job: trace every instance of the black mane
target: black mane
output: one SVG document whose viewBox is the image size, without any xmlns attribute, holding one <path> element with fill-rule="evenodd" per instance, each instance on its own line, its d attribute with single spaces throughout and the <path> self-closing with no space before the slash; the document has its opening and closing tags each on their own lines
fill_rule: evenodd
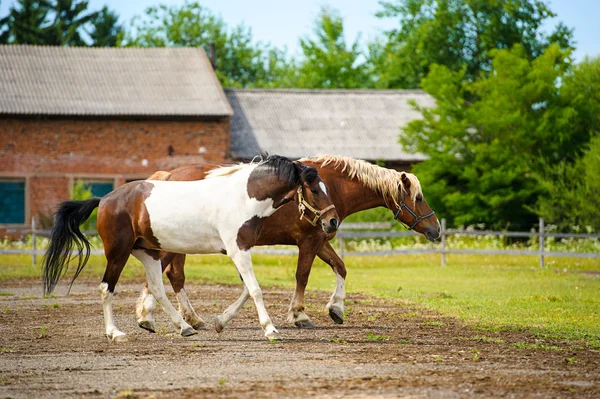
<svg viewBox="0 0 600 399">
<path fill-rule="evenodd" d="M 260 163 L 260 166 L 264 166 L 269 168 L 277 175 L 279 179 L 283 180 L 291 186 L 296 186 L 303 182 L 312 183 L 318 176 L 317 170 L 313 167 L 309 167 L 300 163 L 294 162 L 285 157 L 277 155 L 269 155 L 265 160 Z"/>
</svg>

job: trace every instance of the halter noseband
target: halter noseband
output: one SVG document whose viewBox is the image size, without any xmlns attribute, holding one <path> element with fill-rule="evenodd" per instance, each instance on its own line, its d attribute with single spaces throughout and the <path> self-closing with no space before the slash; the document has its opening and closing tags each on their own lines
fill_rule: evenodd
<svg viewBox="0 0 600 399">
<path fill-rule="evenodd" d="M 300 214 L 300 219 L 301 221 L 304 217 L 311 225 L 316 226 L 317 222 L 323 214 L 331 209 L 334 209 L 335 207 L 332 203 L 327 207 L 321 210 L 317 210 L 313 207 L 304 199 L 303 194 L 302 186 L 299 186 L 297 190 L 298 194 L 298 207 Z M 310 210 L 315 216 L 312 220 L 306 217 L 305 213 L 306 209 Z"/>
<path fill-rule="evenodd" d="M 419 216 L 405 203 L 405 194 L 404 189 L 400 186 L 401 194 L 401 201 L 398 209 L 394 215 L 394 219 L 406 226 L 410 231 L 421 221 L 435 214 L 434 210 L 425 215 Z M 415 219 L 414 223 L 410 226 L 409 226 L 398 219 L 398 217 L 403 209 L 406 209 Z"/>
</svg>

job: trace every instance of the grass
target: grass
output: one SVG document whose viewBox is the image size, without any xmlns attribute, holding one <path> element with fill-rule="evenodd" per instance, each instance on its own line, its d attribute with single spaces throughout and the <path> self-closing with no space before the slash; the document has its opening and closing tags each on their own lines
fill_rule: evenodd
<svg viewBox="0 0 600 399">
<path fill-rule="evenodd" d="M 439 254 L 366 257 L 346 257 L 348 273 L 346 289 L 349 294 L 358 292 L 386 298 L 398 298 L 447 315 L 459 318 L 483 331 L 514 330 L 527 329 L 543 337 L 586 341 L 592 348 L 600 348 L 600 277 L 585 272 L 600 272 L 600 261 L 593 259 L 547 258 L 547 268 L 541 269 L 535 256 L 447 255 L 447 267 L 439 267 Z M 189 256 L 186 274 L 188 282 L 241 284 L 236 270 L 227 256 L 217 255 Z M 256 276 L 263 287 L 276 286 L 292 290 L 295 285 L 296 256 L 253 255 Z M 40 278 L 40 269 L 32 266 L 30 257 L 25 255 L 2 255 L 0 259 L 0 281 L 17 278 Z M 335 279 L 329 267 L 318 259 L 313 266 L 308 288 L 314 290 L 334 291 Z M 105 262 L 102 256 L 93 256 L 81 275 L 95 278 L 98 282 L 104 272 Z M 139 281 L 145 274 L 140 262 L 132 258 L 123 271 L 122 280 L 135 278 Z M 349 317 L 353 317 L 351 307 L 345 307 Z M 317 310 L 325 304 L 313 304 Z M 69 283 L 65 277 L 60 284 Z M 418 316 L 411 313 L 402 317 Z"/>
</svg>

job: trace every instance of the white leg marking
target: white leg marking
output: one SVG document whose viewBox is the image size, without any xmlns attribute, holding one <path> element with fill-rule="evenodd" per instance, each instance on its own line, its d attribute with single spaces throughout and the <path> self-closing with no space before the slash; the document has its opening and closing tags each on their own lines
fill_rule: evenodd
<svg viewBox="0 0 600 399">
<path fill-rule="evenodd" d="M 224 328 L 232 319 L 236 317 L 242 308 L 245 303 L 250 297 L 248 289 L 244 283 L 243 291 L 239 298 L 226 309 L 221 315 L 217 316 L 215 327 L 219 334 Z"/>
<path fill-rule="evenodd" d="M 119 342 L 123 342 L 127 341 L 126 334 L 122 332 L 116 327 L 112 308 L 112 303 L 113 293 L 108 291 L 108 284 L 104 282 L 100 284 L 99 289 L 102 300 L 103 309 L 105 324 L 105 332 L 107 337 L 112 341 Z"/>
<path fill-rule="evenodd" d="M 165 312 L 171 319 L 175 326 L 179 329 L 179 333 L 186 336 L 194 333 L 192 327 L 184 321 L 182 317 L 176 310 L 167 298 L 162 278 L 162 270 L 160 261 L 153 258 L 142 250 L 133 250 L 132 255 L 142 262 L 144 265 L 148 282 L 149 291 L 155 298 Z"/>
<path fill-rule="evenodd" d="M 179 313 L 183 316 L 184 320 L 194 327 L 194 329 L 200 329 L 205 327 L 207 325 L 205 323 L 192 306 L 187 295 L 186 291 L 182 288 L 179 293 L 176 294 L 179 306 Z"/>
<path fill-rule="evenodd" d="M 136 313 L 138 317 L 137 321 L 139 326 L 154 332 L 155 330 L 155 323 L 152 314 L 156 307 L 156 301 L 153 295 L 149 292 L 147 287 L 144 287 L 136 303 Z"/>
<path fill-rule="evenodd" d="M 328 310 L 332 308 L 338 308 L 342 315 L 344 310 L 345 288 L 345 279 L 340 276 L 337 272 L 335 272 L 336 278 L 336 287 L 326 307 Z"/>
<path fill-rule="evenodd" d="M 234 262 L 239 272 L 250 295 L 253 299 L 258 313 L 260 324 L 264 331 L 267 338 L 271 340 L 279 338 L 279 333 L 273 324 L 264 305 L 262 292 L 255 276 L 252 265 L 251 256 L 249 251 L 241 251 L 237 247 L 233 248 L 227 248 L 227 252 Z"/>
</svg>

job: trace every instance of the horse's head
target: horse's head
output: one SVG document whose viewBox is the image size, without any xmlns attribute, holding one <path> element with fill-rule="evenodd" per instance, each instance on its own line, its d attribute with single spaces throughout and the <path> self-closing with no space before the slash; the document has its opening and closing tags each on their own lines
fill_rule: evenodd
<svg viewBox="0 0 600 399">
<path fill-rule="evenodd" d="M 300 184 L 297 190 L 297 198 L 299 210 L 301 215 L 300 218 L 304 218 L 315 227 L 320 222 L 321 228 L 327 233 L 332 233 L 336 231 L 339 225 L 339 217 L 329 197 L 326 186 L 318 174 L 316 168 L 307 166 L 298 162 L 293 162 L 300 173 Z"/>
<path fill-rule="evenodd" d="M 397 207 L 394 215 L 395 219 L 412 229 L 424 235 L 428 240 L 433 241 L 437 240 L 440 235 L 440 224 L 435 214 L 424 199 L 419 182 L 415 175 L 403 172 L 398 173 L 399 179 L 399 195 Z"/>
</svg>

